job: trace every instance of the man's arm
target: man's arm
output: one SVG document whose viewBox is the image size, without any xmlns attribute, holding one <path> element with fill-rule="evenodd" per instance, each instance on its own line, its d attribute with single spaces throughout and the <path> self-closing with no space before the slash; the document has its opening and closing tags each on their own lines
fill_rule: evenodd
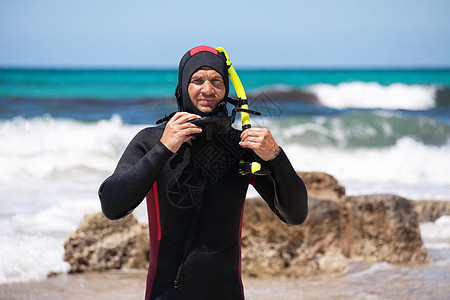
<svg viewBox="0 0 450 300">
<path fill-rule="evenodd" d="M 255 176 L 255 180 L 253 185 L 258 192 L 267 203 L 271 209 L 280 219 L 289 224 L 300 224 L 305 221 L 308 213 L 308 199 L 306 187 L 301 179 L 296 173 L 283 150 L 280 148 L 279 154 L 272 160 L 268 162 L 271 173 L 267 176 Z"/>
<path fill-rule="evenodd" d="M 98 192 L 103 212 L 106 217 L 113 220 L 122 218 L 133 211 L 142 201 L 150 189 L 156 177 L 172 154 L 159 140 L 159 138 L 154 136 L 154 130 L 147 128 L 138 133 L 134 139 L 130 142 L 122 156 L 113 174 L 104 181 L 100 187 Z"/>
<path fill-rule="evenodd" d="M 275 141 L 269 130 L 264 128 L 251 128 L 244 131 L 241 135 L 241 139 L 240 146 L 251 149 L 262 159 L 269 165 L 271 174 L 267 176 L 255 176 L 254 187 L 268 204 L 274 213 L 276 213 L 280 219 L 289 224 L 300 224 L 304 222 L 307 216 L 308 210 L 308 198 L 306 188 L 303 182 L 293 168 L 289 160 L 284 152 Z"/>
<path fill-rule="evenodd" d="M 143 130 L 130 142 L 120 160 L 113 174 L 103 182 L 99 189 L 99 195 L 104 215 L 110 219 L 120 219 L 134 210 L 141 202 L 148 192 L 167 161 L 173 153 L 177 152 L 181 145 L 186 141 L 192 138 L 193 134 L 200 133 L 202 129 L 188 121 L 200 117 L 196 115 L 183 112 L 179 112 L 172 117 L 165 127 L 148 128 Z"/>
</svg>

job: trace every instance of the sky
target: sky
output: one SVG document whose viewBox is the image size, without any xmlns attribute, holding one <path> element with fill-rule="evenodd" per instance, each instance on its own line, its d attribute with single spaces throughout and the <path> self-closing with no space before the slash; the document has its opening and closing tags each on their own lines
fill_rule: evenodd
<svg viewBox="0 0 450 300">
<path fill-rule="evenodd" d="M 0 67 L 102 68 L 176 68 L 181 57 L 187 50 L 198 45 L 223 46 L 228 53 L 234 65 L 251 68 L 445 68 L 450 67 L 450 0 L 318 0 L 310 1 L 296 0 L 257 1 L 251 0 L 209 1 L 97 0 L 0 0 Z"/>
</svg>

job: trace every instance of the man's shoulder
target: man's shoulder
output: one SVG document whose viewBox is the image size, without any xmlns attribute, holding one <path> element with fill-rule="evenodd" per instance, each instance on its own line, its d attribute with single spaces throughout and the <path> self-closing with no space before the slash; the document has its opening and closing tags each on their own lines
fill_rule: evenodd
<svg viewBox="0 0 450 300">
<path fill-rule="evenodd" d="M 155 143 L 160 140 L 161 137 L 164 131 L 165 125 L 166 124 L 162 124 L 158 126 L 152 126 L 146 127 L 139 131 L 133 139 L 134 142 L 141 142 L 143 141 L 147 143 Z"/>
<path fill-rule="evenodd" d="M 164 133 L 165 124 L 161 124 L 157 126 L 149 126 L 142 129 L 137 135 L 162 135 L 163 131 Z"/>
</svg>

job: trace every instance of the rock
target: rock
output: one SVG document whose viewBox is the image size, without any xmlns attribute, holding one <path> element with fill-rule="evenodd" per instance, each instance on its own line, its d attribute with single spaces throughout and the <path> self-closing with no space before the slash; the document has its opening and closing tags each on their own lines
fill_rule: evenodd
<svg viewBox="0 0 450 300">
<path fill-rule="evenodd" d="M 327 272 L 337 272 L 344 273 L 348 271 L 349 269 L 349 265 L 347 259 L 343 254 L 342 249 L 335 247 L 333 247 L 327 251 L 319 260 L 319 268 L 324 271 Z"/>
<path fill-rule="evenodd" d="M 426 222 L 433 222 L 439 218 L 443 216 L 450 216 L 450 201 L 411 201 L 418 216 L 419 223 Z"/>
<path fill-rule="evenodd" d="M 143 224 L 138 224 L 134 216 L 130 215 L 119 221 L 110 221 L 100 212 L 91 215 L 85 216 L 79 227 L 73 234 L 69 236 L 64 245 L 65 251 L 64 260 L 68 262 L 71 267 L 70 272 L 99 271 L 110 269 L 144 268 L 148 265 L 149 249 L 148 226 Z"/>
<path fill-rule="evenodd" d="M 294 90 L 265 90 L 267 91 L 262 91 L 256 94 L 249 94 L 249 103 L 251 103 L 252 108 L 257 110 L 261 112 L 265 115 L 271 116 L 270 112 L 277 108 L 279 103 L 288 102 L 298 102 L 307 104 L 320 105 L 320 102 L 315 94 L 306 91 Z"/>
<path fill-rule="evenodd" d="M 262 199 L 246 199 L 241 243 L 242 271 L 244 275 L 261 277 L 268 276 L 300 277 L 323 272 L 345 272 L 349 269 L 348 258 L 355 258 L 370 262 L 383 262 L 403 264 L 419 264 L 428 262 L 428 256 L 421 240 L 417 214 L 412 201 L 393 195 L 372 195 L 353 197 L 345 197 L 345 189 L 329 174 L 315 173 L 299 173 L 308 188 L 309 196 L 309 213 L 304 225 L 294 226 L 285 224 L 277 218 Z M 101 213 L 86 216 L 76 231 L 66 241 L 64 259 L 71 264 L 71 272 L 98 271 L 110 269 L 148 268 L 149 251 L 148 226 L 140 223 L 131 215 L 119 221 L 109 221 Z M 423 209 L 432 213 L 435 217 L 438 211 Z"/>
<path fill-rule="evenodd" d="M 401 197 L 393 195 L 366 195 L 355 197 L 347 197 L 342 208 L 342 221 L 341 225 L 344 233 L 343 241 L 346 256 L 374 262 L 384 262 L 400 264 L 420 264 L 428 262 L 427 252 L 423 245 L 418 224 L 418 220 L 417 215 L 410 201 Z"/>
<path fill-rule="evenodd" d="M 339 184 L 337 180 L 332 176 L 328 174 L 320 172 L 298 172 L 297 174 L 301 177 L 307 188 L 308 194 L 310 198 L 329 200 L 340 201 L 345 194 L 345 188 Z"/>
<path fill-rule="evenodd" d="M 370 262 L 384 262 L 400 264 L 420 264 L 428 262 L 428 257 L 421 238 L 416 214 L 410 201 L 394 195 L 371 195 L 365 196 L 343 198 L 342 202 L 309 198 L 309 214 L 305 223 L 300 226 L 291 226 L 283 223 L 272 213 L 261 199 L 248 199 L 245 206 L 242 237 L 242 273 L 251 276 L 280 275 L 291 277 L 299 277 L 324 271 L 345 272 L 349 268 L 347 257 L 359 259 Z"/>
<path fill-rule="evenodd" d="M 288 277 L 298 277 L 315 274 L 325 269 L 330 270 L 328 262 L 321 260 L 330 250 L 335 254 L 340 252 L 340 256 L 335 256 L 340 262 L 340 269 L 345 269 L 347 265 L 346 260 L 342 253 L 341 246 L 340 219 L 340 209 L 339 204 L 331 200 L 309 199 L 310 212 L 305 223 L 300 226 L 287 225 L 280 221 L 270 210 L 265 202 L 261 199 L 247 199 L 244 214 L 242 238 L 242 273 L 251 276 L 282 275 Z"/>
</svg>

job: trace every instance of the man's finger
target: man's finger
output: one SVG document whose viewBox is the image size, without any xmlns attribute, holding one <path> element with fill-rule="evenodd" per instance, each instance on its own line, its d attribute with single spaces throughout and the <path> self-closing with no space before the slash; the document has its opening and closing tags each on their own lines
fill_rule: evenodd
<svg viewBox="0 0 450 300">
<path fill-rule="evenodd" d="M 201 117 L 195 114 L 191 114 L 186 112 L 178 112 L 180 113 L 176 113 L 173 118 L 172 117 L 173 122 L 180 123 L 185 123 L 191 120 L 196 119 Z"/>
</svg>

